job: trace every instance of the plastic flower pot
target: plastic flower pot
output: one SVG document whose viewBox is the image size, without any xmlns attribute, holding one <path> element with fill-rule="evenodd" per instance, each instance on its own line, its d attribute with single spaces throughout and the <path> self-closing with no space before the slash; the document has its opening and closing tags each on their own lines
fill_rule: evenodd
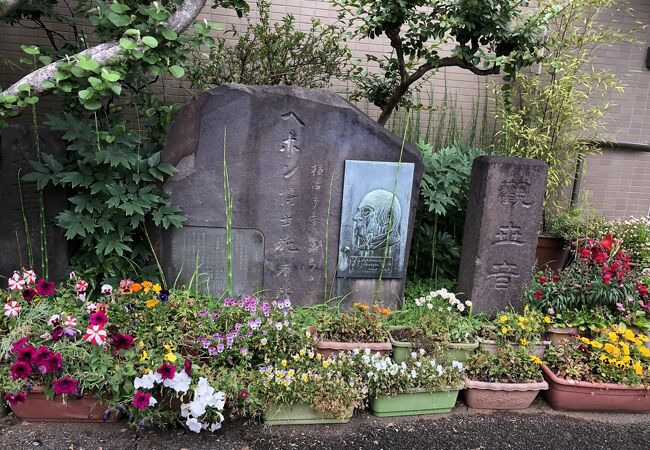
<svg viewBox="0 0 650 450">
<path fill-rule="evenodd" d="M 487 339 L 478 338 L 479 346 L 480 350 L 486 353 L 495 354 L 497 349 L 500 347 L 496 341 Z M 550 341 L 542 341 L 542 342 L 531 347 L 532 351 L 531 354 L 541 357 L 543 356 L 546 349 L 551 343 Z M 515 345 L 515 347 L 523 347 L 520 345 Z"/>
<path fill-rule="evenodd" d="M 390 353 L 392 349 L 391 341 L 381 343 L 379 342 L 348 342 L 336 341 L 320 340 L 316 339 L 315 346 L 317 352 L 327 357 L 342 352 L 351 351 L 358 348 L 361 352 L 369 348 L 372 353 L 378 352 L 383 355 Z M 317 330 L 313 327 L 309 327 L 308 331 L 317 337 Z"/>
<path fill-rule="evenodd" d="M 119 420 L 121 415 L 113 412 L 104 418 L 104 414 L 109 406 L 105 400 L 89 395 L 85 395 L 81 398 L 77 398 L 74 395 L 66 396 L 65 404 L 58 395 L 51 399 L 46 398 L 43 388 L 39 386 L 34 386 L 31 392 L 27 393 L 27 400 L 12 407 L 14 414 L 20 419 L 24 421 L 35 422 L 115 422 Z"/>
<path fill-rule="evenodd" d="M 263 413 L 263 420 L 268 425 L 287 425 L 310 424 L 324 424 L 347 423 L 353 415 L 353 408 L 350 408 L 344 417 L 340 418 L 315 411 L 310 405 L 303 403 L 297 403 L 290 405 L 274 405 L 267 407 Z"/>
<path fill-rule="evenodd" d="M 514 383 L 484 382 L 472 380 L 465 380 L 465 384 L 464 397 L 466 405 L 471 408 L 482 409 L 502 409 L 506 410 L 523 409 L 528 408 L 538 394 L 540 390 L 547 390 L 549 386 L 546 381 L 526 383 Z"/>
<path fill-rule="evenodd" d="M 448 413 L 454 408 L 459 392 L 461 388 L 447 390 L 430 392 L 420 389 L 412 393 L 402 393 L 395 396 L 381 395 L 374 398 L 370 398 L 369 403 L 372 414 L 379 417 L 402 416 L 441 413 Z"/>
<path fill-rule="evenodd" d="M 440 344 L 442 349 L 443 357 L 449 361 L 455 360 L 461 362 L 465 362 L 469 356 L 479 345 L 478 341 L 468 343 L 453 343 L 441 342 Z M 412 352 L 415 350 L 414 344 L 410 342 L 400 341 L 395 340 L 390 334 L 390 340 L 393 350 L 393 359 L 397 364 L 407 360 Z"/>
<path fill-rule="evenodd" d="M 636 387 L 618 384 L 604 383 L 594 383 L 570 380 L 559 378 L 547 365 L 541 365 L 544 376 L 549 385 L 549 389 L 543 393 L 552 408 L 560 410 L 616 412 L 650 412 L 650 391 L 641 387 Z"/>
</svg>

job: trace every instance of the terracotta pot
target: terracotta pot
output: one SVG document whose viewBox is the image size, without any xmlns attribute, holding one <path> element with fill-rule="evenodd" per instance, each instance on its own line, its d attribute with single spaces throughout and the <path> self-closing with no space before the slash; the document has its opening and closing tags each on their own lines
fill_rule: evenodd
<svg viewBox="0 0 650 450">
<path fill-rule="evenodd" d="M 551 269 L 555 272 L 559 272 L 563 267 L 570 250 L 568 247 L 565 247 L 565 242 L 563 238 L 544 236 L 538 236 L 538 240 L 537 244 L 536 253 L 537 268 L 541 270 L 547 267 Z"/>
<path fill-rule="evenodd" d="M 562 410 L 585 411 L 630 412 L 650 412 L 650 391 L 644 388 L 610 383 L 593 383 L 569 380 L 557 377 L 548 366 L 542 365 L 544 376 L 549 385 L 549 389 L 544 393 L 545 398 L 554 409 Z"/>
<path fill-rule="evenodd" d="M 577 327 L 572 327 L 560 328 L 549 326 L 547 330 L 550 343 L 555 346 L 559 345 L 563 341 L 569 339 L 571 335 L 578 335 L 579 331 Z"/>
<path fill-rule="evenodd" d="M 480 350 L 487 353 L 494 354 L 499 347 L 499 345 L 496 341 L 487 339 L 478 338 L 479 346 Z M 531 354 L 541 357 L 543 356 L 546 349 L 552 342 L 545 340 L 538 344 L 533 345 Z M 520 345 L 513 345 L 516 347 L 523 347 Z"/>
<path fill-rule="evenodd" d="M 540 390 L 547 390 L 549 386 L 545 381 L 540 382 L 522 383 L 508 383 L 486 382 L 471 380 L 465 380 L 465 385 L 464 396 L 466 405 L 471 408 L 482 409 L 503 409 L 507 410 L 528 408 L 536 397 Z"/>
<path fill-rule="evenodd" d="M 58 395 L 52 399 L 46 399 L 43 388 L 39 386 L 35 386 L 27 396 L 27 400 L 12 407 L 14 414 L 22 420 L 32 422 L 115 422 L 119 420 L 121 416 L 119 413 L 111 413 L 106 421 L 102 417 L 108 406 L 105 400 L 100 399 L 91 395 L 85 395 L 79 399 L 74 396 L 67 396 L 65 404 Z"/>
</svg>

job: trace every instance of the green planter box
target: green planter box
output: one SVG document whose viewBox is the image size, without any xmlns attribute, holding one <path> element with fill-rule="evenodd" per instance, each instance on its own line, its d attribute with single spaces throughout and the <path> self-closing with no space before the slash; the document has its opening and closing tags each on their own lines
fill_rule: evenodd
<svg viewBox="0 0 650 450">
<path fill-rule="evenodd" d="M 325 424 L 348 423 L 353 413 L 353 407 L 349 410 L 345 417 L 338 418 L 321 413 L 316 411 L 308 404 L 299 403 L 291 405 L 280 405 L 272 406 L 265 410 L 263 414 L 263 420 L 268 425 L 286 425 L 309 424 Z"/>
<path fill-rule="evenodd" d="M 478 341 L 470 343 L 442 343 L 443 357 L 449 361 L 455 360 L 461 362 L 465 362 L 469 356 L 479 345 Z M 413 344 L 409 342 L 397 341 L 390 335 L 390 341 L 393 347 L 393 360 L 398 363 L 400 363 L 407 360 L 414 348 Z"/>
<path fill-rule="evenodd" d="M 454 390 L 429 392 L 423 391 L 400 394 L 394 397 L 382 395 L 375 398 L 371 398 L 369 403 L 372 414 L 379 417 L 402 416 L 442 413 L 448 413 L 454 408 L 460 388 Z"/>
</svg>

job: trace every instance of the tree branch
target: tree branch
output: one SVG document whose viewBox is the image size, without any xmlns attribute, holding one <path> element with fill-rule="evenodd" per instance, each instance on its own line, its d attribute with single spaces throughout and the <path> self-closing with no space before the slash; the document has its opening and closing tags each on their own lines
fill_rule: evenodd
<svg viewBox="0 0 650 450">
<path fill-rule="evenodd" d="M 0 19 L 1 19 L 12 13 L 16 9 L 23 3 L 24 3 L 28 0 L 0 0 Z"/>
<path fill-rule="evenodd" d="M 47 80 L 54 80 L 54 76 L 56 69 L 57 61 L 40 68 L 28 74 L 5 90 L 0 93 L 0 95 L 15 95 L 19 92 L 18 87 L 22 85 L 29 85 L 31 88 L 31 95 L 35 95 L 42 94 L 46 89 L 43 88 L 43 82 Z M 207 0 L 184 0 L 183 2 L 169 19 L 165 26 L 180 34 L 192 24 L 204 6 Z M 97 45 L 72 56 L 72 58 L 86 57 L 90 57 L 96 61 L 102 66 L 106 66 L 117 63 L 124 60 L 124 56 L 120 54 L 120 47 L 118 41 L 112 41 Z M 3 0 L 10 3 L 17 0 Z"/>
</svg>

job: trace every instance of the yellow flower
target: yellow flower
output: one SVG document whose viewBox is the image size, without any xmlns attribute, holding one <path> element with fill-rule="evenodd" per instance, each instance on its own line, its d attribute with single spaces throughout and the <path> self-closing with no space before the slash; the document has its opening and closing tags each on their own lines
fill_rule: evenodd
<svg viewBox="0 0 650 450">
<path fill-rule="evenodd" d="M 164 360 L 169 362 L 173 364 L 174 363 L 175 363 L 177 359 L 176 355 L 172 352 L 171 351 L 166 354 L 163 357 Z"/>
<path fill-rule="evenodd" d="M 327 360 L 323 362 L 323 366 L 326 370 L 330 365 L 330 361 Z"/>
<path fill-rule="evenodd" d="M 294 369 L 290 369 L 287 373 L 287 375 L 291 378 L 293 378 L 295 374 L 295 370 Z"/>
<path fill-rule="evenodd" d="M 260 342 L 262 346 L 266 346 L 268 341 L 267 338 L 262 338 L 260 341 Z"/>
<path fill-rule="evenodd" d="M 282 384 L 287 388 L 289 387 L 290 383 L 288 380 L 285 380 Z"/>
<path fill-rule="evenodd" d="M 625 339 L 626 339 L 629 341 L 634 341 L 636 337 L 634 332 L 632 330 L 628 329 L 627 329 L 624 334 Z"/>
<path fill-rule="evenodd" d="M 649 337 L 643 334 L 640 334 L 637 336 L 640 341 L 646 343 L 644 342 L 648 342 L 650 339 Z"/>
<path fill-rule="evenodd" d="M 159 325 L 156 327 L 156 331 L 159 332 L 163 331 L 162 330 L 162 326 L 160 325 Z"/>
<path fill-rule="evenodd" d="M 299 352 L 300 356 L 305 356 L 306 352 L 306 350 L 305 349 L 301 349 Z"/>
<path fill-rule="evenodd" d="M 161 285 L 158 283 L 157 283 L 152 286 L 152 291 L 153 289 L 154 293 L 158 294 L 162 289 Z"/>
<path fill-rule="evenodd" d="M 536 364 L 541 365 L 542 363 L 542 361 L 540 357 L 536 355 L 530 355 L 530 360 Z"/>
<path fill-rule="evenodd" d="M 624 355 L 629 355 L 630 353 L 629 345 L 623 342 L 621 342 L 620 345 L 623 351 Z"/>
<path fill-rule="evenodd" d="M 521 338 L 520 341 L 521 345 L 526 346 L 530 343 L 529 342 L 526 338 Z"/>
<path fill-rule="evenodd" d="M 508 328 L 504 326 L 501 330 L 503 334 L 507 334 L 508 330 Z"/>
<path fill-rule="evenodd" d="M 613 345 L 609 343 L 606 343 L 604 346 L 604 350 L 608 353 L 613 355 L 616 356 L 620 355 L 620 351 L 618 347 Z"/>
<path fill-rule="evenodd" d="M 609 359 L 608 358 L 605 354 L 601 354 L 599 358 L 599 360 L 602 362 L 604 362 Z"/>
<path fill-rule="evenodd" d="M 614 343 L 618 341 L 618 335 L 614 332 L 610 332 L 609 331 L 608 336 L 610 340 L 610 341 Z"/>
<path fill-rule="evenodd" d="M 597 341 L 591 341 L 591 346 L 598 349 L 602 349 L 603 348 L 603 344 Z"/>
<path fill-rule="evenodd" d="M 505 323 L 508 319 L 509 318 L 505 315 L 501 315 L 499 319 L 499 323 L 501 324 Z"/>
<path fill-rule="evenodd" d="M 150 358 L 149 357 L 147 351 L 143 351 L 142 355 L 140 359 L 141 362 L 146 360 Z"/>
<path fill-rule="evenodd" d="M 169 352 L 173 351 L 174 349 L 175 351 L 175 347 L 173 347 L 169 344 L 165 344 L 164 343 L 163 348 Z"/>
<path fill-rule="evenodd" d="M 639 351 L 643 357 L 647 358 L 650 357 L 650 349 L 644 346 L 640 347 L 639 346 Z"/>
<path fill-rule="evenodd" d="M 638 361 L 634 363 L 633 367 L 637 375 L 641 376 L 643 373 L 643 368 L 640 362 Z"/>
<path fill-rule="evenodd" d="M 154 298 L 146 301 L 145 304 L 147 308 L 154 308 L 159 302 L 159 300 Z"/>
<path fill-rule="evenodd" d="M 319 362 L 322 358 L 322 354 L 318 353 L 316 356 L 316 358 Z"/>
<path fill-rule="evenodd" d="M 552 321 L 550 317 L 549 316 L 545 316 L 543 320 L 546 324 L 550 324 Z"/>
<path fill-rule="evenodd" d="M 138 344 L 141 349 L 142 349 L 146 346 L 145 345 L 143 341 L 140 341 L 139 344 Z"/>
<path fill-rule="evenodd" d="M 589 339 L 585 337 L 581 337 L 580 340 L 585 344 L 590 344 L 590 340 Z"/>
<path fill-rule="evenodd" d="M 528 312 L 529 310 L 529 305 L 525 305 L 524 310 L 524 312 Z"/>
<path fill-rule="evenodd" d="M 281 365 L 284 367 L 286 367 L 288 363 L 286 359 L 284 359 L 281 361 Z"/>
<path fill-rule="evenodd" d="M 305 373 L 303 373 L 301 377 L 301 379 L 303 382 L 307 382 L 308 380 L 308 375 Z"/>
</svg>

